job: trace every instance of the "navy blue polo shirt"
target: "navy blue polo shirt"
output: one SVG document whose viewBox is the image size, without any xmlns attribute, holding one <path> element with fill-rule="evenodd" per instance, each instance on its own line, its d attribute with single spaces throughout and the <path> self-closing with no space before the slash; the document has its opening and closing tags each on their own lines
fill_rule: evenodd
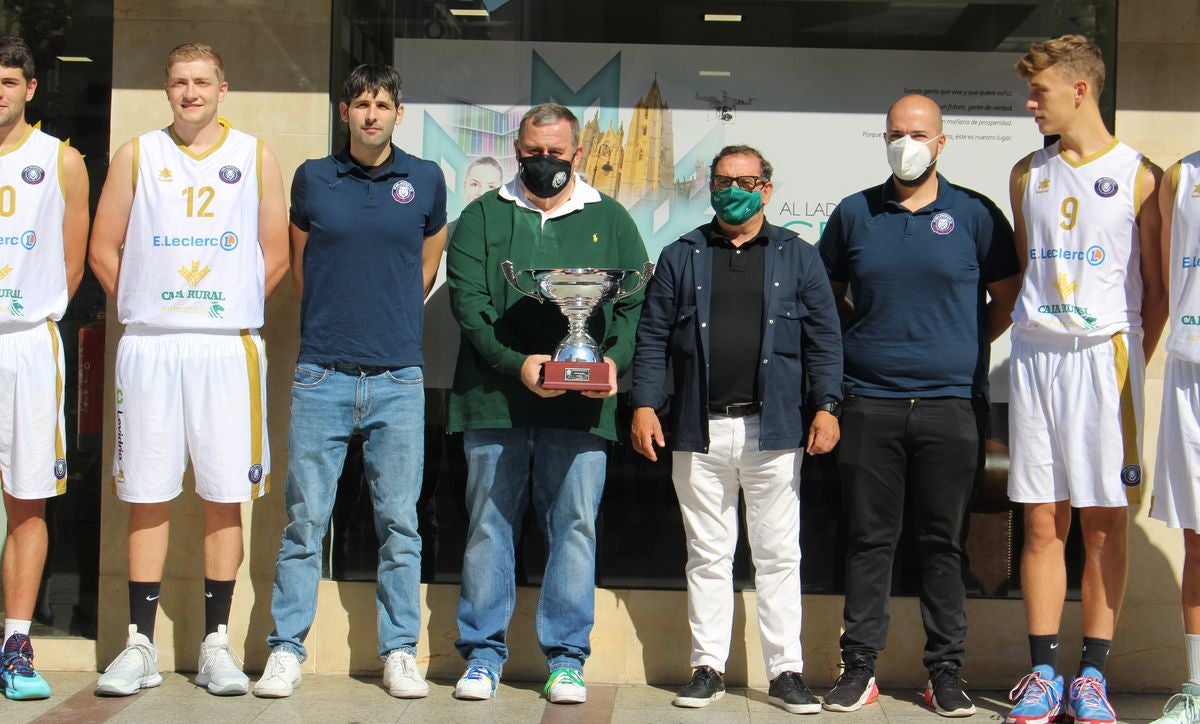
<svg viewBox="0 0 1200 724">
<path fill-rule="evenodd" d="M 322 365 L 341 363 L 394 368 L 423 365 L 422 338 L 424 292 L 421 261 L 424 239 L 438 232 L 446 223 L 446 188 L 443 173 L 435 163 L 415 157 L 393 146 L 393 159 L 387 171 L 370 174 L 351 159 L 348 147 L 336 155 L 305 161 L 296 171 L 291 189 L 291 222 L 309 234 L 303 257 L 300 362 Z"/>
<path fill-rule="evenodd" d="M 970 397 L 987 395 L 990 345 L 986 313 L 986 285 L 1019 274 L 1011 226 L 996 206 L 982 194 L 951 184 L 938 173 L 938 195 L 930 205 L 912 213 L 898 202 L 890 176 L 886 183 L 847 197 L 836 207 L 820 239 L 819 250 L 832 281 L 848 283 L 855 310 L 844 334 L 844 392 L 869 397 Z"/>
</svg>

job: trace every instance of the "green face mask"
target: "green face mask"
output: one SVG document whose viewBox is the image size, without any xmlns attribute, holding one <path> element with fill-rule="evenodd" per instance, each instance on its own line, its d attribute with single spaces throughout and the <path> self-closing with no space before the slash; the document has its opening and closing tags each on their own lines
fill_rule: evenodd
<svg viewBox="0 0 1200 724">
<path fill-rule="evenodd" d="M 741 188 L 736 184 L 731 184 L 728 188 L 711 191 L 711 204 L 718 218 L 728 224 L 735 226 L 743 224 L 755 215 L 763 206 L 762 195 L 760 191 L 747 191 Z"/>
</svg>

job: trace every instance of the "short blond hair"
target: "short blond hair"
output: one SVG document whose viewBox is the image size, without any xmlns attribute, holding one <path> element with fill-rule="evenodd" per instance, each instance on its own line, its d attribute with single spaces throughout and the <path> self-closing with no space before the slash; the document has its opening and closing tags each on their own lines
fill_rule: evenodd
<svg viewBox="0 0 1200 724">
<path fill-rule="evenodd" d="M 1071 82 L 1082 79 L 1088 82 L 1097 99 L 1101 94 L 1105 79 L 1105 65 L 1100 48 L 1082 35 L 1065 35 L 1060 37 L 1032 44 L 1029 50 L 1015 66 L 1017 74 L 1023 79 L 1027 80 L 1050 67 L 1056 67 Z"/>
<path fill-rule="evenodd" d="M 169 78 L 170 69 L 174 64 L 205 59 L 211 60 L 216 68 L 218 82 L 224 82 L 224 72 L 222 59 L 215 49 L 207 44 L 191 42 L 182 44 L 171 50 L 166 58 L 165 73 Z"/>
</svg>

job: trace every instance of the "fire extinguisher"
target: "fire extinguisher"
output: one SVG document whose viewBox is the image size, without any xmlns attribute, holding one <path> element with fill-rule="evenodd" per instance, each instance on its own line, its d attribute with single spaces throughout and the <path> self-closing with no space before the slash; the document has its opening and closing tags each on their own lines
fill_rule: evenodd
<svg viewBox="0 0 1200 724">
<path fill-rule="evenodd" d="M 106 324 L 102 313 L 96 320 L 80 328 L 78 332 L 77 445 L 80 450 L 99 451 L 102 446 L 104 411 L 105 347 Z"/>
</svg>

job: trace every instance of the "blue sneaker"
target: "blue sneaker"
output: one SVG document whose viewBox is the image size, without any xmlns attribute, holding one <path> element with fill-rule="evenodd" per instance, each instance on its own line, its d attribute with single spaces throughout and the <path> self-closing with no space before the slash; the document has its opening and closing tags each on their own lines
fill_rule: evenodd
<svg viewBox="0 0 1200 724">
<path fill-rule="evenodd" d="M 1103 674 L 1093 667 L 1086 667 L 1072 683 L 1069 690 L 1067 704 L 1067 714 L 1078 724 L 1115 724 L 1116 720 L 1115 712 L 1107 698 L 1106 691 L 1106 684 Z"/>
<path fill-rule="evenodd" d="M 13 634 L 5 643 L 2 656 L 2 668 L 0 668 L 0 686 L 3 690 L 5 697 L 11 700 L 31 700 L 48 698 L 51 693 L 49 685 L 33 667 L 33 651 L 30 638 L 23 634 Z"/>
<path fill-rule="evenodd" d="M 1024 676 L 1010 692 L 1009 699 L 1016 703 L 1005 720 L 1006 724 L 1048 724 L 1056 720 L 1062 709 L 1064 686 L 1064 680 L 1048 665 L 1035 666 L 1032 672 Z"/>
</svg>

